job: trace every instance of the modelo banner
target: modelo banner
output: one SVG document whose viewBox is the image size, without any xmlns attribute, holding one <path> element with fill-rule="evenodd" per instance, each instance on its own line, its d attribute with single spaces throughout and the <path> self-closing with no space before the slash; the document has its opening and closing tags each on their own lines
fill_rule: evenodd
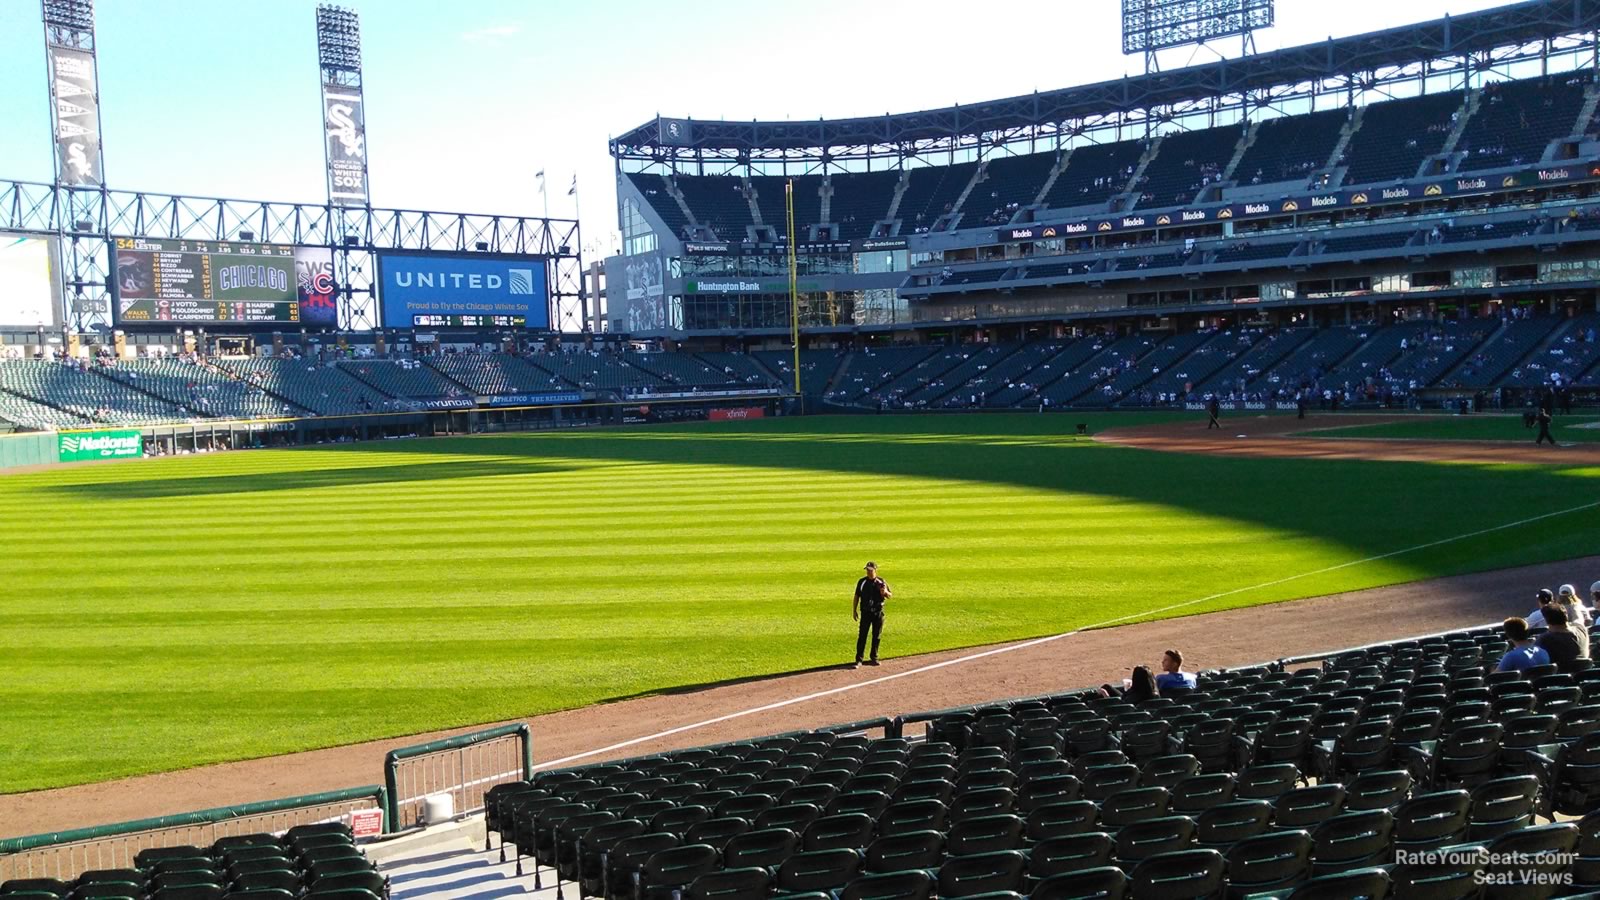
<svg viewBox="0 0 1600 900">
<path fill-rule="evenodd" d="M 385 253 L 377 255 L 384 325 L 400 329 L 417 327 L 419 317 L 466 315 L 521 317 L 528 329 L 549 329 L 547 262 L 544 258 L 482 253 L 467 254 Z"/>
<path fill-rule="evenodd" d="M 1193 225 L 1414 202 L 1444 197 L 1473 195 L 1600 179 L 1600 163 L 1535 167 L 1508 174 L 1488 175 L 1460 175 L 1420 182 L 1334 191 L 1276 199 L 1156 212 L 1140 212 L 1050 224 L 1030 224 L 1001 228 L 996 235 L 1000 241 L 1014 242 L 1083 237 L 1123 231 Z"/>
<path fill-rule="evenodd" d="M 117 430 L 111 431 L 62 433 L 58 435 L 58 458 L 62 462 L 141 457 L 143 452 L 142 435 L 139 430 Z"/>
</svg>

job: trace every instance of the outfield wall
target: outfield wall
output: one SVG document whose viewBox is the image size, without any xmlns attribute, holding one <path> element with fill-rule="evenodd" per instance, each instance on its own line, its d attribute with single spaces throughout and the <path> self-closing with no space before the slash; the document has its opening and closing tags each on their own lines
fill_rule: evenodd
<svg viewBox="0 0 1600 900">
<path fill-rule="evenodd" d="M 57 435 L 53 433 L 18 433 L 0 436 L 0 470 L 22 467 L 52 464 L 59 461 Z"/>
<path fill-rule="evenodd" d="M 696 421 L 742 420 L 791 414 L 793 397 L 772 395 L 639 399 L 617 402 L 498 406 L 406 412 L 369 413 L 344 416 L 243 420 L 205 420 L 121 428 L 106 426 L 88 429 L 0 435 L 0 470 L 27 466 L 240 449 L 258 449 L 399 438 Z"/>
</svg>

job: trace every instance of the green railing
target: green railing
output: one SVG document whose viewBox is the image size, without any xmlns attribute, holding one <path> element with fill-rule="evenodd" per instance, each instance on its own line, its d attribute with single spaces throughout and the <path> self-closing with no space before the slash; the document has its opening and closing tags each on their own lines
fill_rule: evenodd
<svg viewBox="0 0 1600 900">
<path fill-rule="evenodd" d="M 151 848 L 190 845 L 205 848 L 220 838 L 238 834 L 282 831 L 297 825 L 344 819 L 351 812 L 371 809 L 388 810 L 389 792 L 382 786 L 374 785 L 288 798 L 203 810 L 113 824 L 0 840 L 0 882 L 17 878 L 57 878 L 68 880 L 88 870 L 131 867 L 138 852 Z"/>
<path fill-rule="evenodd" d="M 432 794 L 447 793 L 453 797 L 455 814 L 474 812 L 483 809 L 485 792 L 496 784 L 532 777 L 532 740 L 529 725 L 516 723 L 390 751 L 385 758 L 385 781 L 388 797 L 386 822 L 392 831 L 420 825 L 423 800 Z"/>
</svg>

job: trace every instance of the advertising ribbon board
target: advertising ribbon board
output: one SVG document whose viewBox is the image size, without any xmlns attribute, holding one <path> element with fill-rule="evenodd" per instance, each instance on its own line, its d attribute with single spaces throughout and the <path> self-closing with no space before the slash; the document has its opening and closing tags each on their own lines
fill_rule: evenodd
<svg viewBox="0 0 1600 900">
<path fill-rule="evenodd" d="M 139 457 L 143 454 L 142 435 L 138 429 L 125 430 L 63 433 L 58 435 L 58 459 L 63 462 Z"/>
</svg>

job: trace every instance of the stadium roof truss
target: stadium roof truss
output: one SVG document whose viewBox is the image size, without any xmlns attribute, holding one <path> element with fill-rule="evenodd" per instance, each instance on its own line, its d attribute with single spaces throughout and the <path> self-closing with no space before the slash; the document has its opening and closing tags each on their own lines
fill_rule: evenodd
<svg viewBox="0 0 1600 900">
<path fill-rule="evenodd" d="M 671 145 L 659 140 L 662 119 L 651 120 L 611 140 L 611 152 L 623 170 L 719 172 L 796 165 L 798 173 L 864 160 L 867 168 L 891 168 L 913 160 L 945 162 L 965 153 L 981 158 L 1001 147 L 1020 144 L 1031 152 L 1067 146 L 1081 138 L 1098 141 L 1134 138 L 1174 122 L 1209 127 L 1306 102 L 1319 109 L 1448 89 L 1509 77 L 1513 68 L 1538 64 L 1547 73 L 1553 57 L 1575 60 L 1565 68 L 1597 66 L 1600 38 L 1600 0 L 1533 0 L 1478 12 L 1191 67 L 962 106 L 883 116 L 811 121 L 749 121 L 680 120 L 691 126 L 690 138 Z"/>
<path fill-rule="evenodd" d="M 379 319 L 372 289 L 372 254 L 385 251 L 484 252 L 546 256 L 554 260 L 553 315 L 555 321 L 581 324 L 581 242 L 577 221 L 517 216 L 371 208 L 344 208 L 318 204 L 194 197 L 138 191 L 83 189 L 14 180 L 0 182 L 0 231 L 60 236 L 71 252 L 83 255 L 89 275 L 68 287 L 69 318 L 82 328 L 110 324 L 105 272 L 109 271 L 109 242 L 117 237 L 212 241 L 236 241 L 332 247 L 342 286 L 349 290 L 341 309 L 341 328 L 360 329 L 377 328 Z"/>
</svg>

